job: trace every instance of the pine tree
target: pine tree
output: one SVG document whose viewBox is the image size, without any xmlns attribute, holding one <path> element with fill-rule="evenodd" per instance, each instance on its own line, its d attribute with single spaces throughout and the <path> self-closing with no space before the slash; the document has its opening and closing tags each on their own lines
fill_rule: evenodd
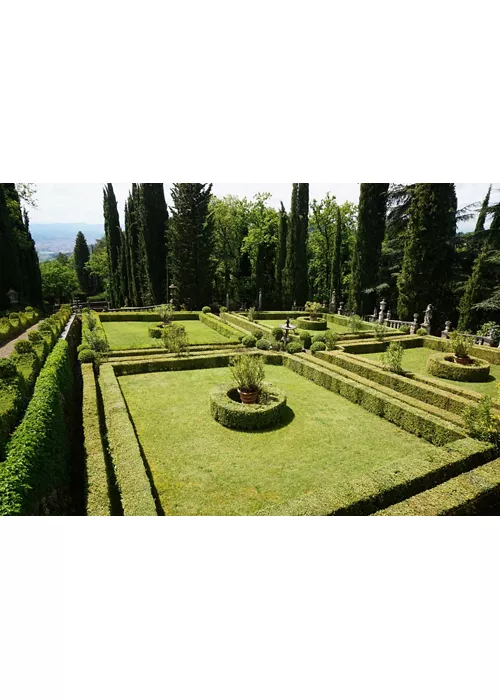
<svg viewBox="0 0 500 700">
<path fill-rule="evenodd" d="M 170 264 L 173 280 L 178 289 L 179 301 L 192 309 L 200 309 L 211 301 L 212 287 L 215 266 L 212 257 L 213 243 L 213 216 L 209 211 L 209 203 L 211 195 L 212 185 L 204 183 L 174 183 L 171 193 L 174 205 L 172 209 L 171 244 Z"/>
<path fill-rule="evenodd" d="M 349 296 L 349 307 L 354 312 L 363 315 L 373 306 L 374 294 L 364 290 L 372 290 L 377 286 L 381 259 L 382 244 L 385 232 L 385 222 L 387 206 L 387 195 L 390 183 L 361 183 L 360 190 L 358 224 L 354 245 L 351 273 L 351 280 Z"/>
<path fill-rule="evenodd" d="M 292 187 L 292 194 L 289 227 L 288 229 L 284 281 L 283 287 L 286 304 L 290 306 L 292 302 L 296 302 L 299 306 L 303 306 L 307 300 L 308 289 L 307 268 L 307 247 L 308 225 L 309 195 L 309 183 L 294 183 Z"/>
<path fill-rule="evenodd" d="M 463 331 L 467 330 L 471 330 L 477 325 L 478 317 L 478 313 L 473 310 L 473 305 L 483 300 L 484 294 L 484 280 L 489 249 L 487 242 L 474 262 L 472 273 L 467 281 L 459 307 L 459 314 L 458 329 Z"/>
<path fill-rule="evenodd" d="M 278 238 L 276 256 L 275 276 L 276 292 L 276 298 L 278 306 L 280 309 L 284 308 L 283 299 L 283 278 L 286 259 L 287 232 L 288 230 L 288 216 L 282 201 L 281 204 L 279 221 Z"/>
<path fill-rule="evenodd" d="M 337 207 L 337 218 L 335 234 L 333 244 L 332 267 L 331 276 L 332 294 L 334 291 L 337 305 L 337 307 L 341 299 L 342 289 L 342 217 L 340 207 Z"/>
<path fill-rule="evenodd" d="M 121 306 L 124 300 L 121 295 L 120 272 L 119 259 L 120 261 L 120 253 L 121 233 L 117 203 L 112 184 L 108 183 L 104 188 L 103 194 L 105 233 L 108 254 L 109 276 L 109 302 L 113 308 L 117 308 Z"/>
<path fill-rule="evenodd" d="M 414 187 L 409 214 L 408 231 L 406 235 L 402 268 L 398 280 L 398 314 L 400 319 L 409 320 L 415 312 L 422 314 L 429 303 L 433 304 L 439 316 L 445 320 L 453 311 L 453 299 L 451 293 L 451 271 L 454 260 L 455 250 L 457 202 L 454 183 L 417 183 Z"/>
<path fill-rule="evenodd" d="M 90 294 L 90 284 L 89 275 L 86 267 L 85 266 L 90 257 L 90 253 L 86 239 L 83 233 L 79 231 L 76 237 L 74 249 L 74 264 L 78 280 L 81 290 L 87 294 Z"/>
</svg>

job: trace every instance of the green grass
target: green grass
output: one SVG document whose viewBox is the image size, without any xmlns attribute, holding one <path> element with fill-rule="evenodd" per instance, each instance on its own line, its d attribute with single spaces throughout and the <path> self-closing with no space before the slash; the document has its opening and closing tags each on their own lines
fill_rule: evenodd
<svg viewBox="0 0 500 700">
<path fill-rule="evenodd" d="M 496 399 L 498 395 L 497 383 L 500 382 L 500 365 L 491 365 L 490 372 L 490 381 L 481 383 L 479 382 L 463 382 L 438 378 L 428 373 L 426 369 L 427 361 L 430 356 L 438 354 L 434 349 L 423 348 L 415 348 L 405 349 L 403 356 L 403 368 L 404 370 L 430 377 L 445 384 L 451 385 L 478 392 Z M 384 353 L 377 352 L 358 355 L 379 362 L 381 362 Z"/>
<path fill-rule="evenodd" d="M 167 515 L 251 515 L 267 505 L 279 504 L 326 487 L 346 487 L 351 479 L 373 471 L 390 462 L 413 453 L 432 458 L 438 449 L 343 398 L 282 367 L 266 366 L 266 379 L 283 388 L 288 397 L 290 422 L 277 430 L 258 433 L 236 432 L 222 426 L 212 419 L 209 406 L 209 391 L 215 385 L 229 380 L 228 368 L 143 374 L 119 377 L 119 382 L 126 400 L 155 483 L 163 509 Z"/>
<path fill-rule="evenodd" d="M 161 347 L 160 341 L 156 341 L 148 336 L 148 327 L 153 324 L 149 322 L 137 322 L 131 321 L 111 322 L 102 323 L 112 351 L 113 350 L 157 347 Z M 228 342 L 228 338 L 220 334 L 198 320 L 187 320 L 189 321 L 172 322 L 176 325 L 183 325 L 188 335 L 189 343 L 193 345 L 202 344 L 220 344 Z"/>
<path fill-rule="evenodd" d="M 258 319 L 257 323 L 265 326 L 273 328 L 280 325 L 285 324 L 287 319 L 283 317 L 283 319 L 272 320 L 264 319 Z M 345 334 L 350 332 L 349 326 L 343 326 L 331 323 L 327 323 L 328 329 L 336 333 L 341 334 Z M 296 319 L 290 319 L 290 325 L 296 325 Z M 302 330 L 297 327 L 295 332 L 299 332 Z M 313 337 L 316 333 L 312 332 Z M 325 333 L 320 331 L 317 333 Z"/>
</svg>

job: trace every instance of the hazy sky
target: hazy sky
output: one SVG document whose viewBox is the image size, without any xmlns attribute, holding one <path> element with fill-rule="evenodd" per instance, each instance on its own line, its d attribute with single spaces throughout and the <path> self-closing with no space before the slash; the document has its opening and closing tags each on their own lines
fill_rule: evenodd
<svg viewBox="0 0 500 700">
<path fill-rule="evenodd" d="M 37 184 L 38 209 L 30 212 L 30 220 L 34 223 L 81 223 L 94 224 L 103 223 L 102 198 L 102 183 L 87 183 L 83 184 Z M 278 209 L 281 199 L 284 203 L 285 207 L 289 208 L 292 183 L 213 183 L 213 193 L 218 196 L 230 194 L 251 198 L 258 192 L 268 192 L 272 194 L 271 204 Z M 359 184 L 353 183 L 342 184 L 334 183 L 310 183 L 310 198 L 321 199 L 327 191 L 335 194 L 340 204 L 347 200 L 357 203 L 359 196 Z M 488 184 L 474 184 L 457 184 L 457 194 L 459 207 L 484 199 Z M 123 211 L 126 198 L 131 187 L 131 183 L 113 183 L 123 225 Z M 171 204 L 170 191 L 171 183 L 164 183 L 167 203 Z M 500 199 L 499 192 L 492 192 L 492 203 Z M 495 183 L 492 188 L 500 188 L 500 183 Z M 474 225 L 469 222 L 465 227 L 469 228 Z"/>
</svg>

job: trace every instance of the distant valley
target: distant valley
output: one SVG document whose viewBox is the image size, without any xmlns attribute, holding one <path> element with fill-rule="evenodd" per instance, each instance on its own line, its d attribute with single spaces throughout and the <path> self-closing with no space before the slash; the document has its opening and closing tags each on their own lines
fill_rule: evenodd
<svg viewBox="0 0 500 700">
<path fill-rule="evenodd" d="M 96 240 L 104 235 L 104 224 L 68 223 L 40 224 L 34 223 L 30 223 L 30 228 L 31 234 L 35 242 L 38 254 L 41 261 L 50 259 L 56 257 L 59 252 L 68 253 L 73 251 L 76 236 L 79 230 L 83 232 L 89 245 L 93 244 Z"/>
</svg>

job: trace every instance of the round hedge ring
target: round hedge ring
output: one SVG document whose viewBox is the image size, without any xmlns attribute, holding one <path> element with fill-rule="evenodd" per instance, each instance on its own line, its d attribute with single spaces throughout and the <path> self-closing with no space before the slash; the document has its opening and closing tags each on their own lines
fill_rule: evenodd
<svg viewBox="0 0 500 700">
<path fill-rule="evenodd" d="M 315 331 L 326 330 L 327 328 L 327 320 L 320 318 L 312 320 L 308 317 L 299 317 L 296 321 L 298 328 L 305 330 Z"/>
<path fill-rule="evenodd" d="M 454 362 L 454 355 L 450 354 L 439 354 L 428 357 L 427 370 L 431 375 L 441 378 L 465 382 L 484 382 L 488 380 L 490 372 L 490 364 L 484 360 L 472 357 L 473 363 L 469 365 L 463 365 Z"/>
<path fill-rule="evenodd" d="M 226 427 L 237 430 L 254 431 L 277 426 L 284 422 L 286 411 L 286 395 L 282 390 L 270 383 L 264 383 L 259 398 L 259 403 L 246 405 L 240 402 L 237 388 L 231 384 L 225 384 L 214 387 L 210 394 L 210 404 L 212 417 L 218 422 Z"/>
</svg>

